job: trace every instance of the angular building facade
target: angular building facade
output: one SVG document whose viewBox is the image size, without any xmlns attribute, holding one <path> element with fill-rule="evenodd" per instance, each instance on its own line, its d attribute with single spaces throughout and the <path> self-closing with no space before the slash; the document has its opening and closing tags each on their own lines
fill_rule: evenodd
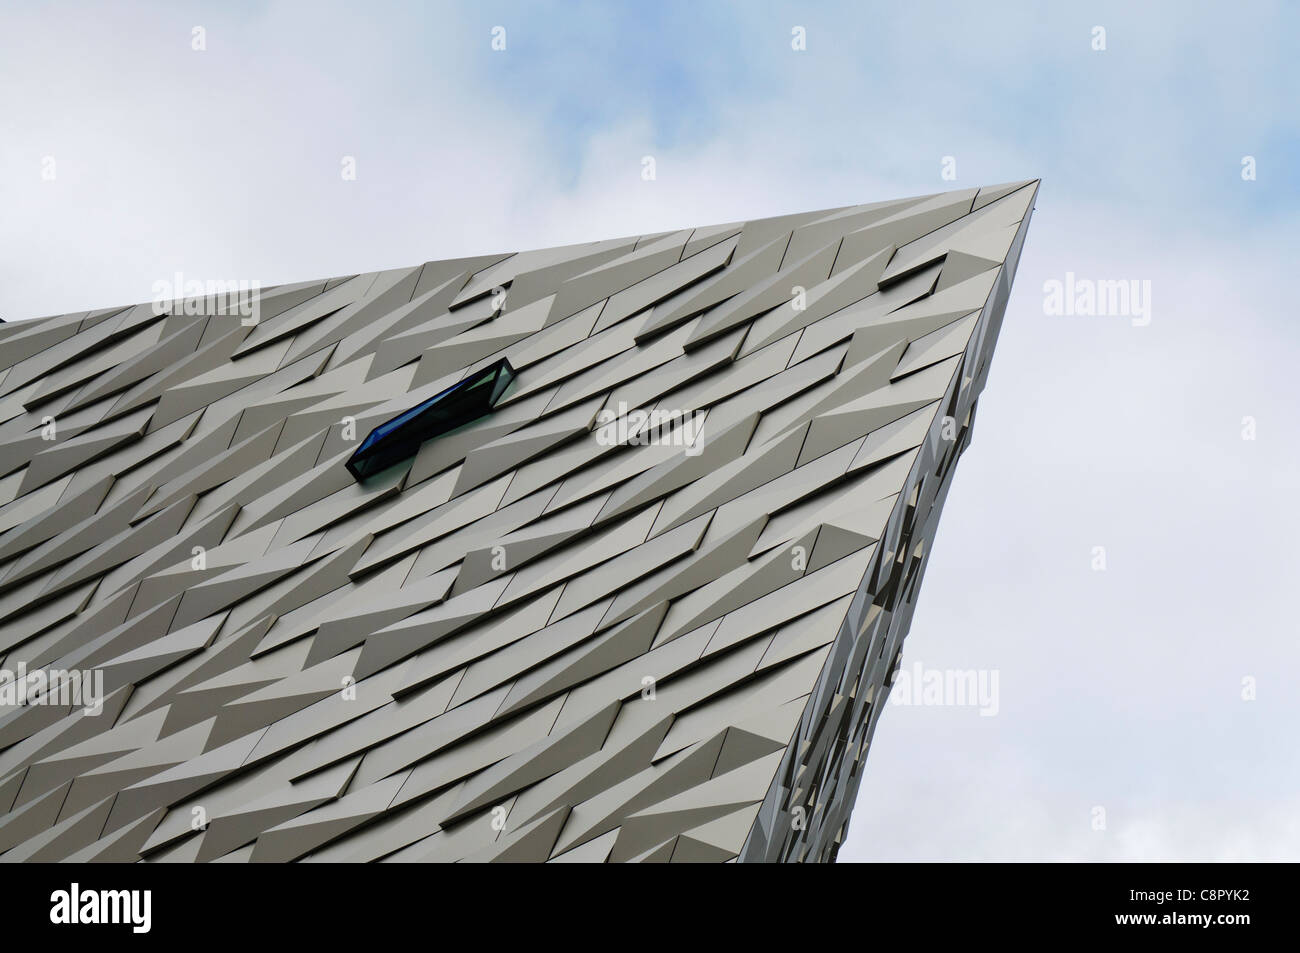
<svg viewBox="0 0 1300 953">
<path fill-rule="evenodd" d="M 233 307 L 205 296 L 0 325 L 0 856 L 5 861 L 825 861 L 835 859 L 909 622 L 955 461 L 967 444 L 1038 186 L 1034 181 L 552 249 L 475 257 L 265 289 Z"/>
</svg>

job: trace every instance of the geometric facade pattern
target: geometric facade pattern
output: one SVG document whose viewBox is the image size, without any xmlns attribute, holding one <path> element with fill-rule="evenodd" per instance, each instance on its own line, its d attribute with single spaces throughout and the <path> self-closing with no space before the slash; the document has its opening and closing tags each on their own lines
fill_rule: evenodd
<svg viewBox="0 0 1300 953">
<path fill-rule="evenodd" d="M 0 325 L 0 860 L 10 861 L 832 861 L 843 839 L 868 749 L 908 625 L 955 462 L 967 445 L 1037 189 L 1035 181 L 537 251 L 474 257 L 261 290 L 254 321 L 194 302 L 116 308 Z M 356 480 L 345 465 L 370 431 L 505 358 L 517 376 L 490 410 Z"/>
</svg>

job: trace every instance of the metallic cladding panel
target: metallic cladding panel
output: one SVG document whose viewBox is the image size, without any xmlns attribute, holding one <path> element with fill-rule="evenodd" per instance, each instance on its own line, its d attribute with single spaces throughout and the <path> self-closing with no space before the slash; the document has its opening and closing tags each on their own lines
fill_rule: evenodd
<svg viewBox="0 0 1300 953">
<path fill-rule="evenodd" d="M 250 300 L 162 302 L 1 325 L 0 336 L 0 861 L 803 861 L 833 860 L 849 818 L 872 734 L 899 656 L 956 459 L 967 445 L 1038 184 L 1030 182 L 262 289 Z M 424 442 L 412 456 L 358 484 L 345 465 L 368 432 L 504 358 L 518 376 L 489 413 Z"/>
</svg>

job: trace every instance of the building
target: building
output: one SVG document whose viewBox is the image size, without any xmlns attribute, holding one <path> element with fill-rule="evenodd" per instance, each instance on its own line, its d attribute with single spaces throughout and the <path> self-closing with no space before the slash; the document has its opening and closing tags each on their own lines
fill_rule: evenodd
<svg viewBox="0 0 1300 953">
<path fill-rule="evenodd" d="M 0 859 L 11 861 L 250 860 L 831 861 L 849 820 L 867 751 L 907 629 L 953 466 L 968 440 L 1038 186 L 1034 181 L 515 254 L 488 255 L 292 285 L 162 282 L 155 302 L 0 325 Z"/>
</svg>

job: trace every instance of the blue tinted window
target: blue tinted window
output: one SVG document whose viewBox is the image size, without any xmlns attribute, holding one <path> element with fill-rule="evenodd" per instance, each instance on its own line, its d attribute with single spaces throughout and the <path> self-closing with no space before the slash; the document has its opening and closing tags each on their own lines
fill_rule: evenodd
<svg viewBox="0 0 1300 953">
<path fill-rule="evenodd" d="M 359 480 L 385 469 L 416 453 L 424 442 L 478 419 L 491 411 L 514 379 L 515 373 L 508 360 L 503 358 L 406 411 L 379 425 L 372 430 L 347 462 L 347 467 L 354 477 Z"/>
</svg>

